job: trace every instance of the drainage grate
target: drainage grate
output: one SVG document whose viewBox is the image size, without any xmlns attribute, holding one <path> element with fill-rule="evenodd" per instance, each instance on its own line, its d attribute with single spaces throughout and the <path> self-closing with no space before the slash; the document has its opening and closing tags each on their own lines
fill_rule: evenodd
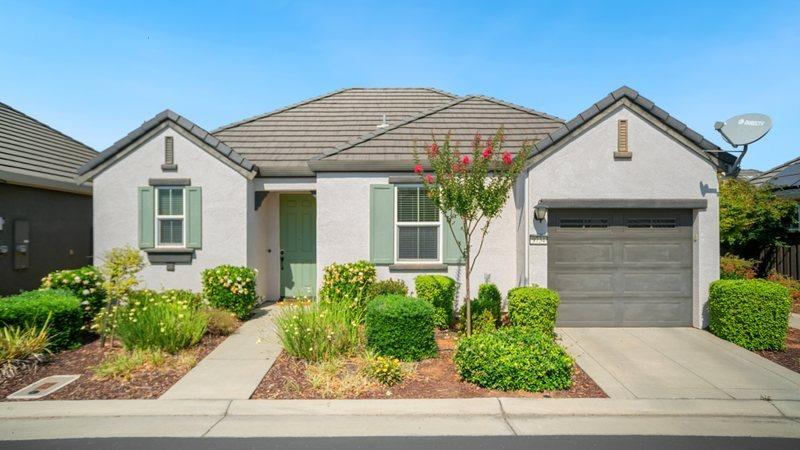
<svg viewBox="0 0 800 450">
<path fill-rule="evenodd" d="M 7 398 L 21 400 L 38 399 L 46 396 L 60 389 L 78 379 L 81 375 L 56 375 L 44 378 L 24 388 L 9 395 Z"/>
</svg>

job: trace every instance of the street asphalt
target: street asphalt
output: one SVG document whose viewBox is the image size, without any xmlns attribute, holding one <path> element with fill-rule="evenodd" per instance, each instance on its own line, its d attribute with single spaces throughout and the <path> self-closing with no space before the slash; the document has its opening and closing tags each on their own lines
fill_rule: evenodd
<svg viewBox="0 0 800 450">
<path fill-rule="evenodd" d="M 10 441 L 0 442 L 0 449 L 29 450 L 161 450 L 209 450 L 213 449 L 240 450 L 258 449 L 263 450 L 335 450 L 339 449 L 356 450 L 390 450 L 413 449 L 450 450 L 509 450 L 513 449 L 558 450 L 630 450 L 637 449 L 660 450 L 690 450 L 718 449 L 733 450 L 744 449 L 795 450 L 800 448 L 800 440 L 775 438 L 668 436 L 499 436 L 479 437 L 371 437 L 349 438 L 129 438 Z"/>
</svg>

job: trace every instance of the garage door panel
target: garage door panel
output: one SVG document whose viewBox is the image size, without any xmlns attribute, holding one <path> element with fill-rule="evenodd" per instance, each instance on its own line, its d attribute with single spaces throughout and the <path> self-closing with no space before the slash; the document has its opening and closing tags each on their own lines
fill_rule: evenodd
<svg viewBox="0 0 800 450">
<path fill-rule="evenodd" d="M 558 326 L 601 326 L 605 325 L 610 326 L 618 322 L 617 313 L 615 309 L 615 303 L 612 301 L 594 301 L 586 299 L 588 301 L 580 302 L 563 303 L 559 306 L 558 315 Z M 561 318 L 568 318 L 566 321 Z"/>
<path fill-rule="evenodd" d="M 661 296 L 668 294 L 673 294 L 681 296 L 691 295 L 686 282 L 687 272 L 667 273 L 655 273 L 647 272 L 645 273 L 625 273 L 622 277 L 623 282 L 622 291 L 626 294 L 633 294 L 642 293 Z"/>
<path fill-rule="evenodd" d="M 628 300 L 619 305 L 621 317 L 620 326 L 684 326 L 691 323 L 691 302 L 687 303 L 684 298 L 661 298 L 656 302 L 650 299 Z"/>
<path fill-rule="evenodd" d="M 614 254 L 612 242 L 601 242 L 597 243 L 589 241 L 590 242 L 581 242 L 552 246 L 554 264 L 568 264 L 572 263 L 589 264 L 614 264 L 613 256 Z"/>
<path fill-rule="evenodd" d="M 560 287 L 559 292 L 563 294 L 575 294 L 586 293 L 604 295 L 602 294 L 613 295 L 614 291 L 614 275 L 604 272 L 597 273 L 589 272 L 584 272 L 580 273 L 564 273 L 556 275 L 552 280 Z"/>
<path fill-rule="evenodd" d="M 623 263 L 641 263 L 654 262 L 660 264 L 667 264 L 672 263 L 681 264 L 685 262 L 688 254 L 692 250 L 684 243 L 663 243 L 641 242 L 626 242 L 622 244 L 622 257 Z"/>
</svg>

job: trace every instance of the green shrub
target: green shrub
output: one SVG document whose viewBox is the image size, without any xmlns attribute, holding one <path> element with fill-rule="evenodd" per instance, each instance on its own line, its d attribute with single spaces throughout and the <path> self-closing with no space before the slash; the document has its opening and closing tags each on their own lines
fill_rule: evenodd
<svg viewBox="0 0 800 450">
<path fill-rule="evenodd" d="M 756 267 L 757 261 L 743 258 L 732 254 L 726 254 L 720 258 L 720 279 L 753 279 L 756 275 Z"/>
<path fill-rule="evenodd" d="M 210 269 L 204 270 L 202 274 L 203 294 L 210 304 L 215 307 L 233 312 L 240 319 L 244 319 L 250 316 L 257 299 L 256 286 L 256 270 L 246 267 L 223 265 Z"/>
<path fill-rule="evenodd" d="M 41 289 L 57 289 L 68 290 L 75 294 L 81 300 L 81 304 L 87 323 L 102 308 L 105 298 L 105 292 L 103 289 L 103 278 L 98 268 L 90 265 L 77 269 L 56 271 L 49 274 L 42 279 Z"/>
<path fill-rule="evenodd" d="M 429 302 L 419 299 L 394 295 L 387 295 L 376 298 L 367 305 L 366 320 L 366 336 L 368 346 L 381 355 L 394 357 L 404 360 L 418 360 L 437 355 L 438 349 L 435 341 L 433 320 L 434 308 Z"/>
<path fill-rule="evenodd" d="M 319 301 L 307 305 L 285 306 L 275 318 L 278 335 L 286 352 L 295 357 L 312 362 L 327 360 L 341 356 L 354 354 L 362 346 L 363 338 L 359 318 L 360 312 L 345 302 L 333 302 Z"/>
<path fill-rule="evenodd" d="M 480 285 L 477 299 L 472 300 L 471 304 L 471 308 L 473 324 L 473 328 L 475 328 L 474 323 L 483 315 L 484 325 L 488 325 L 488 320 L 485 316 L 484 311 L 488 311 L 494 321 L 494 328 L 500 324 L 501 316 L 501 306 L 502 298 L 499 289 L 492 283 L 485 283 Z M 466 303 L 460 307 L 459 320 L 463 327 L 466 322 Z"/>
<path fill-rule="evenodd" d="M 408 294 L 408 288 L 405 282 L 402 280 L 387 279 L 389 280 L 381 280 L 376 282 L 371 286 L 369 287 L 367 296 L 370 300 L 381 295 L 395 294 L 405 296 Z"/>
<path fill-rule="evenodd" d="M 433 324 L 436 329 L 444 330 L 449 328 L 451 320 L 450 319 L 447 312 L 444 308 L 434 308 L 433 320 Z"/>
<path fill-rule="evenodd" d="M 387 386 L 392 386 L 402 381 L 404 377 L 404 371 L 400 360 L 396 358 L 379 355 L 368 359 L 365 366 L 364 371 L 367 376 Z"/>
<path fill-rule="evenodd" d="M 30 291 L 17 295 L 0 299 L 0 326 L 15 326 L 23 328 L 32 327 L 42 327 L 49 321 L 49 332 L 51 348 L 55 350 L 77 346 L 81 343 L 81 330 L 83 326 L 83 313 L 81 307 L 81 300 L 71 292 L 63 290 L 39 290 Z"/>
<path fill-rule="evenodd" d="M 508 306 L 509 318 L 511 325 L 518 326 L 527 326 L 548 333 L 552 333 L 554 329 L 557 315 L 557 311 L 560 300 L 558 295 L 555 291 L 536 286 L 520 287 L 511 289 L 508 294 Z"/>
<path fill-rule="evenodd" d="M 490 389 L 511 390 L 520 389 L 533 392 L 568 389 L 571 385 L 573 361 L 555 341 L 552 335 L 527 327 L 507 327 L 485 333 L 476 333 L 459 341 L 453 358 L 460 376 L 465 380 Z"/>
<path fill-rule="evenodd" d="M 415 287 L 417 297 L 430 303 L 435 307 L 443 310 L 447 320 L 447 327 L 452 321 L 457 286 L 455 280 L 449 277 L 441 275 L 420 275 L 415 278 Z"/>
<path fill-rule="evenodd" d="M 24 327 L 13 325 L 0 328 L 0 363 L 13 360 L 24 359 L 31 355 L 44 353 L 47 349 L 50 343 L 49 332 L 49 318 L 40 326 L 35 325 L 28 327 Z"/>
<path fill-rule="evenodd" d="M 349 300 L 355 308 L 363 310 L 368 298 L 369 289 L 376 281 L 376 270 L 374 265 L 366 261 L 358 261 L 351 263 L 333 263 L 323 268 L 323 280 L 319 295 L 321 300 L 338 301 Z"/>
<path fill-rule="evenodd" d="M 489 309 L 484 309 L 479 315 L 473 316 L 472 331 L 474 333 L 483 333 L 492 331 L 497 328 L 496 321 L 495 317 Z"/>
<path fill-rule="evenodd" d="M 719 280 L 711 284 L 709 299 L 709 331 L 719 337 L 751 350 L 784 350 L 788 329 L 788 324 L 791 302 L 788 289 L 776 283 L 759 279 L 751 280 Z"/>
<path fill-rule="evenodd" d="M 215 308 L 207 308 L 205 311 L 208 316 L 208 332 L 213 335 L 224 336 L 232 334 L 239 327 L 239 322 L 235 315 L 228 311 Z"/>
</svg>

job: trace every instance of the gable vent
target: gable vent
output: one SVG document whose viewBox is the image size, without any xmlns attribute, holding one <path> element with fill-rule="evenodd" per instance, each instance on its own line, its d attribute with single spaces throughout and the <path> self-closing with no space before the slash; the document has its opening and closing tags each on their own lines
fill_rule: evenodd
<svg viewBox="0 0 800 450">
<path fill-rule="evenodd" d="M 618 137 L 617 148 L 614 153 L 614 157 L 620 159 L 631 159 L 631 152 L 629 148 L 629 141 L 628 120 L 622 119 L 618 121 Z"/>
<path fill-rule="evenodd" d="M 177 170 L 177 166 L 174 162 L 174 138 L 171 136 L 165 136 L 164 141 L 164 164 L 162 164 L 162 171 L 173 171 Z"/>
</svg>

